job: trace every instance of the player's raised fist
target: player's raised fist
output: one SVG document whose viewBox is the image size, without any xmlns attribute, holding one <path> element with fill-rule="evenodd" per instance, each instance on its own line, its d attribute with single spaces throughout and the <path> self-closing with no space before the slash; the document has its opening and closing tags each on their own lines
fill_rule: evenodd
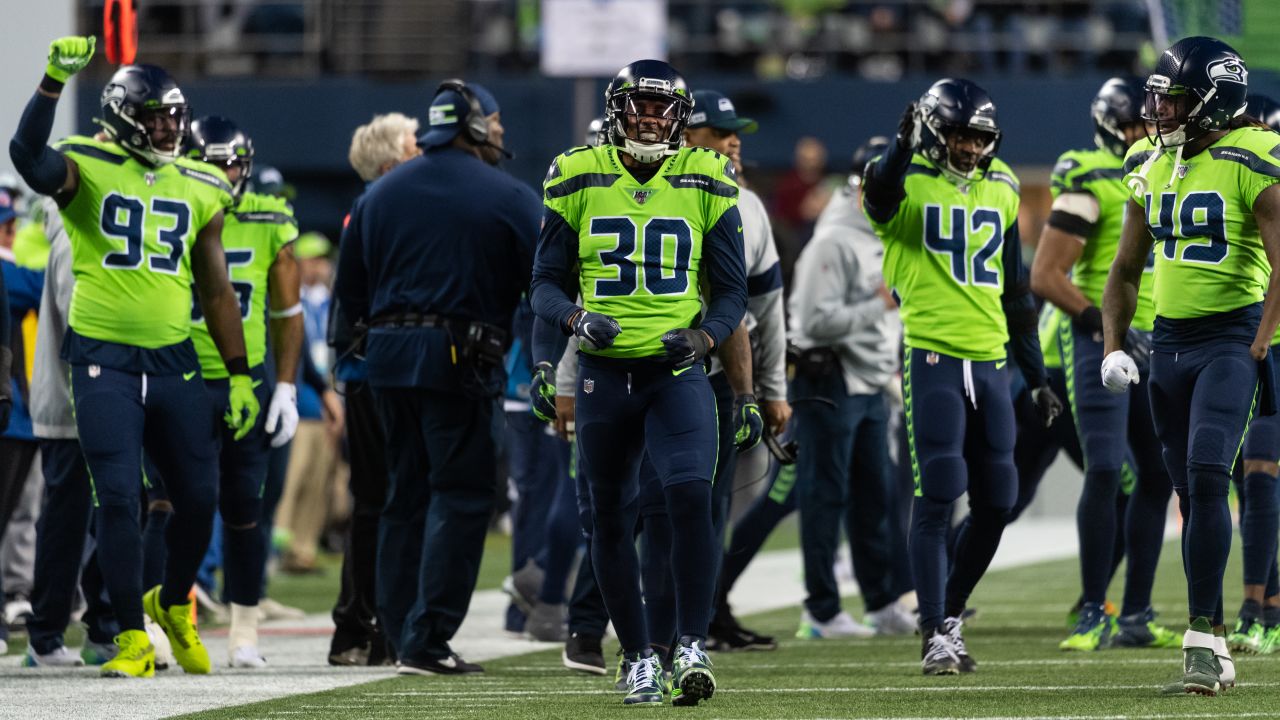
<svg viewBox="0 0 1280 720">
<path fill-rule="evenodd" d="M 46 74 L 55 80 L 65 83 L 70 77 L 84 68 L 89 63 L 93 56 L 96 44 L 96 38 L 92 36 L 66 36 L 55 40 L 50 44 Z"/>
</svg>

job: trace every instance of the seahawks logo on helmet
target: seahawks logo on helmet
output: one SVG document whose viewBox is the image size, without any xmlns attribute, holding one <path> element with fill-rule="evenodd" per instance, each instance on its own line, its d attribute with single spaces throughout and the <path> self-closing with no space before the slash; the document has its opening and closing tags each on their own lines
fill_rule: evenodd
<svg viewBox="0 0 1280 720">
<path fill-rule="evenodd" d="M 1247 84 L 1247 71 L 1244 65 L 1236 58 L 1227 57 L 1210 63 L 1207 68 L 1207 74 L 1210 80 L 1216 84 L 1223 81 L 1243 84 Z"/>
</svg>

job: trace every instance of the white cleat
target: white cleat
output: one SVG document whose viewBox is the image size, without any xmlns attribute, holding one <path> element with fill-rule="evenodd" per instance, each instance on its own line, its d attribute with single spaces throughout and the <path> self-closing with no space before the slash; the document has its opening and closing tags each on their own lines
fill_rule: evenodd
<svg viewBox="0 0 1280 720">
<path fill-rule="evenodd" d="M 1223 690 L 1234 687 L 1236 683 L 1236 672 L 1234 662 L 1230 654 L 1225 638 L 1220 636 L 1214 636 L 1214 642 L 1215 658 L 1218 662 L 1221 668 L 1220 677 L 1220 685 Z"/>
<path fill-rule="evenodd" d="M 244 645 L 232 649 L 230 653 L 229 662 L 229 667 L 233 668 L 254 669 L 261 669 L 267 667 L 267 662 L 260 653 L 257 647 L 248 645 Z"/>
<path fill-rule="evenodd" d="M 23 658 L 22 665 L 29 668 L 42 667 L 80 667 L 85 665 L 85 661 L 76 653 L 63 646 L 59 646 L 49 653 L 45 654 L 38 654 L 29 646 Z"/>
<path fill-rule="evenodd" d="M 156 670 L 165 670 L 175 665 L 176 661 L 173 654 L 171 645 L 167 635 L 159 625 L 149 617 L 144 617 L 145 629 L 155 651 Z"/>
<path fill-rule="evenodd" d="M 3 620 L 5 624 L 11 627 L 25 627 L 27 621 L 33 614 L 33 609 L 31 604 L 27 599 L 19 598 L 6 603 L 3 610 Z"/>
<path fill-rule="evenodd" d="M 818 622 L 806 609 L 802 611 L 801 625 L 796 635 L 797 638 L 806 639 L 870 638 L 876 634 L 875 630 L 859 623 L 843 610 L 826 622 Z"/>
<path fill-rule="evenodd" d="M 899 601 L 895 601 L 878 610 L 868 613 L 864 619 L 866 625 L 872 627 L 878 636 L 905 635 L 910 635 L 915 633 L 917 629 L 917 617 Z"/>
<path fill-rule="evenodd" d="M 282 620 L 302 620 L 306 618 L 306 612 L 298 608 L 288 606 L 269 598 L 262 598 L 257 605 L 258 611 L 258 616 L 261 621 Z"/>
</svg>

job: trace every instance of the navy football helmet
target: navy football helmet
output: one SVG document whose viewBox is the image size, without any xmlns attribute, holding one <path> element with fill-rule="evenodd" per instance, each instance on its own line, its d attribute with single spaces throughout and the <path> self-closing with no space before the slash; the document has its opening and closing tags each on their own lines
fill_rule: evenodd
<svg viewBox="0 0 1280 720">
<path fill-rule="evenodd" d="M 98 121 L 112 138 L 126 150 L 149 165 L 160 166 L 173 162 L 180 154 L 190 124 L 190 111 L 183 93 L 167 72 L 155 65 L 125 65 L 118 69 L 103 89 L 101 97 L 102 118 Z M 171 148 L 166 137 L 158 147 L 153 141 L 151 133 L 167 119 L 172 119 L 175 130 Z"/>
<path fill-rule="evenodd" d="M 610 83 L 605 92 L 608 141 L 642 163 L 655 163 L 678 151 L 683 141 L 683 132 L 692 111 L 693 102 L 684 78 L 668 63 L 657 60 L 640 60 L 623 68 Z"/>
<path fill-rule="evenodd" d="M 1246 114 L 1263 123 L 1276 132 L 1280 132 L 1280 104 L 1266 95 L 1250 94 L 1246 106 Z"/>
<path fill-rule="evenodd" d="M 1142 116 L 1144 97 L 1144 87 L 1141 81 L 1133 78 L 1113 77 L 1105 82 L 1093 100 L 1091 106 L 1091 114 L 1094 126 L 1094 138 L 1096 146 L 1123 158 L 1130 146 L 1125 134 L 1126 127 L 1135 123 L 1144 123 Z"/>
<path fill-rule="evenodd" d="M 242 192 L 252 172 L 254 152 L 252 140 L 231 120 L 222 116 L 205 116 L 192 122 L 190 132 L 184 147 L 184 154 L 188 157 L 212 164 L 224 169 L 234 167 L 240 167 L 240 175 L 233 184 L 233 195 L 238 197 Z"/>
<path fill-rule="evenodd" d="M 849 184 L 856 187 L 861 184 L 867 166 L 871 161 L 885 152 L 889 145 L 890 139 L 884 136 L 874 136 L 854 151 L 852 158 Z"/>
<path fill-rule="evenodd" d="M 1193 141 L 1209 132 L 1227 129 L 1231 120 L 1245 112 L 1248 72 L 1242 57 L 1226 43 L 1210 37 L 1190 37 L 1177 42 L 1161 55 L 1145 85 L 1146 95 L 1143 112 L 1144 119 L 1157 123 L 1156 132 L 1163 147 L 1174 147 Z M 1160 121 L 1161 107 L 1166 117 Z"/>
<path fill-rule="evenodd" d="M 919 134 L 919 151 L 947 176 L 955 182 L 968 183 L 980 178 L 979 171 L 984 174 L 997 152 L 1001 137 L 995 105 L 985 90 L 969 80 L 948 78 L 935 82 L 916 103 L 916 127 Z M 986 140 L 975 164 L 968 170 L 963 169 L 950 154 L 946 141 L 956 131 L 970 131 L 978 133 Z"/>
</svg>

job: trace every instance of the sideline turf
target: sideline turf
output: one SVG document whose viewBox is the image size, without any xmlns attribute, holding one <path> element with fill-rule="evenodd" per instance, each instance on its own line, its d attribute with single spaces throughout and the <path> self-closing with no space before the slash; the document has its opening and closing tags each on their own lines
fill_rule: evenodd
<svg viewBox="0 0 1280 720">
<path fill-rule="evenodd" d="M 710 718 L 861 718 L 1026 717 L 1091 719 L 1229 717 L 1280 717 L 1280 656 L 1237 658 L 1241 687 L 1219 698 L 1160 696 L 1159 686 L 1179 675 L 1179 652 L 1151 650 L 1112 650 L 1070 655 L 1055 648 L 1068 631 L 1064 617 L 1078 590 L 1078 567 L 1073 559 L 991 573 L 973 599 L 979 613 L 966 632 L 969 649 L 981 664 L 976 674 L 952 678 L 923 678 L 918 670 L 919 642 L 916 637 L 865 641 L 801 641 L 792 638 L 799 614 L 795 608 L 752 617 L 750 627 L 782 636 L 782 648 L 772 653 L 715 654 L 716 672 L 721 688 L 713 699 L 695 709 L 623 709 L 610 681 L 564 671 L 557 650 L 488 662 L 483 678 L 393 678 L 336 690 L 193 714 L 185 717 L 215 720 L 238 718 L 607 718 L 684 712 Z M 1185 591 L 1176 542 L 1166 545 L 1156 588 L 1156 608 L 1162 620 L 1177 628 Z M 1227 607 L 1230 622 L 1240 601 L 1239 545 L 1228 573 Z M 1119 600 L 1120 583 L 1112 587 L 1112 597 Z M 856 599 L 846 606 L 861 609 Z"/>
</svg>

